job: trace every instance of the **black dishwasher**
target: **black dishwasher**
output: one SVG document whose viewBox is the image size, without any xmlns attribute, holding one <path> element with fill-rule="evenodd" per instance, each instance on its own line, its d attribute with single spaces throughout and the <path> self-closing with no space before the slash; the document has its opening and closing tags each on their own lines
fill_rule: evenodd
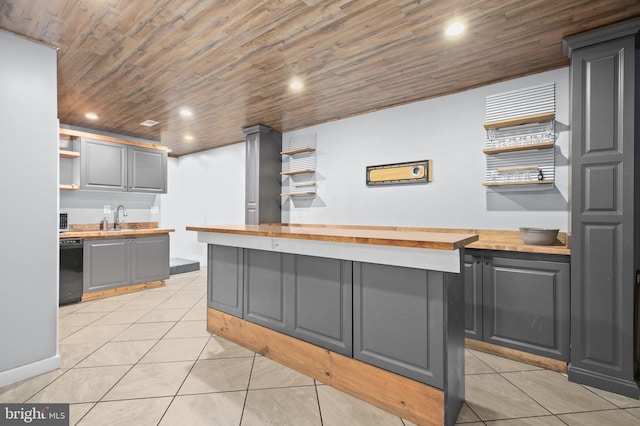
<svg viewBox="0 0 640 426">
<path fill-rule="evenodd" d="M 83 290 L 83 239 L 70 239 L 60 239 L 59 244 L 60 249 L 59 256 L 59 305 L 81 301 Z"/>
</svg>

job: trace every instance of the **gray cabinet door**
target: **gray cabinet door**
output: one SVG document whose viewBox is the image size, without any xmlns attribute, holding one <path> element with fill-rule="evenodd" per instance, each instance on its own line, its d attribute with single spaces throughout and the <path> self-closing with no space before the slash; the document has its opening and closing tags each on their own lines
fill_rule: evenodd
<svg viewBox="0 0 640 426">
<path fill-rule="evenodd" d="M 159 193 L 166 193 L 167 181 L 167 151 L 134 146 L 128 146 L 128 191 L 138 192 Z"/>
<path fill-rule="evenodd" d="M 127 145 L 89 139 L 84 138 L 81 140 L 80 175 L 80 181 L 81 189 L 96 190 L 119 191 L 127 191 Z"/>
<path fill-rule="evenodd" d="M 208 261 L 207 265 L 208 271 L 208 306 L 213 308 L 241 318 L 243 317 L 243 249 L 235 247 L 229 247 L 209 244 L 208 247 Z"/>
<path fill-rule="evenodd" d="M 130 246 L 127 239 L 103 239 L 99 240 L 84 240 L 83 263 L 84 293 L 128 285 L 130 282 Z"/>
<path fill-rule="evenodd" d="M 290 270 L 291 266 L 285 266 L 285 262 L 293 262 L 293 256 L 275 252 L 247 249 L 244 253 L 244 271 L 243 275 L 244 287 L 244 319 L 267 327 L 274 330 L 287 333 L 287 325 L 285 319 L 285 279 L 284 275 L 285 267 Z"/>
<path fill-rule="evenodd" d="M 424 270 L 366 263 L 354 262 L 353 267 L 354 286 L 353 293 L 354 358 L 442 389 L 444 385 L 443 367 L 444 317 L 444 273 Z"/>
<path fill-rule="evenodd" d="M 294 255 L 294 270 L 286 272 L 286 293 L 292 292 L 291 298 L 294 302 L 288 303 L 286 315 L 290 318 L 291 332 L 293 336 L 322 347 L 347 356 L 352 356 L 352 262 L 343 260 L 306 256 Z"/>
<path fill-rule="evenodd" d="M 565 263 L 514 259 L 496 257 L 485 259 L 483 273 L 483 289 L 484 305 L 483 332 L 485 341 L 535 354 L 565 361 L 569 361 L 569 309 L 570 287 L 569 264 Z"/>
<path fill-rule="evenodd" d="M 245 224 L 277 223 L 281 222 L 281 162 L 282 136 L 280 132 L 263 125 L 256 125 L 242 130 L 246 135 L 246 143 L 245 220 Z"/>
<path fill-rule="evenodd" d="M 638 84 L 640 63 L 635 49 L 637 28 L 633 28 L 631 34 L 605 42 L 589 34 L 589 40 L 595 44 L 573 50 L 571 60 L 572 104 L 571 130 L 572 196 L 571 220 L 573 229 L 571 302 L 572 316 L 572 356 L 568 372 L 570 380 L 637 398 L 640 392 L 636 379 L 640 365 L 640 338 L 634 343 L 633 329 L 640 330 L 640 320 L 637 313 L 637 272 L 640 268 L 638 206 L 638 171 L 640 131 L 639 105 L 640 99 Z"/>
<path fill-rule="evenodd" d="M 169 235 L 160 235 L 162 236 L 145 237 L 130 239 L 131 251 L 131 284 L 135 284 L 161 280 L 168 279 L 170 275 L 169 266 Z"/>
<path fill-rule="evenodd" d="M 483 336 L 482 329 L 483 301 L 482 294 L 483 287 L 482 276 L 482 258 L 477 256 L 465 255 L 464 260 L 465 309 L 465 337 L 482 340 Z"/>
</svg>

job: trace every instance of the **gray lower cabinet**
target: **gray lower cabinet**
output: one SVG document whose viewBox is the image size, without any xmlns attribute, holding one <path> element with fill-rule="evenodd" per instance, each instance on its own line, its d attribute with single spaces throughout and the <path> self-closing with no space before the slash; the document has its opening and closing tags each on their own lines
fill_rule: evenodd
<svg viewBox="0 0 640 426">
<path fill-rule="evenodd" d="M 85 240 L 83 251 L 83 292 L 86 293 L 128 285 L 130 282 L 130 266 L 131 262 L 130 249 L 130 245 L 127 239 L 102 239 L 98 240 Z"/>
<path fill-rule="evenodd" d="M 465 293 L 465 335 L 470 338 L 482 340 L 483 307 L 482 266 L 482 258 L 478 256 L 465 255 L 464 260 L 464 265 L 465 271 L 464 275 Z"/>
<path fill-rule="evenodd" d="M 208 244 L 208 261 L 207 265 L 208 271 L 208 306 L 226 313 L 242 318 L 244 317 L 243 312 L 243 249 L 235 247 L 230 247 Z"/>
<path fill-rule="evenodd" d="M 424 270 L 358 262 L 354 262 L 353 280 L 354 358 L 440 388 L 444 387 L 443 365 L 444 293 L 444 273 Z"/>
<path fill-rule="evenodd" d="M 468 274 L 465 278 L 466 307 L 465 314 L 465 332 L 468 337 L 534 354 L 564 361 L 569 361 L 570 339 L 570 264 L 567 256 L 550 256 L 527 254 L 498 254 L 494 253 L 481 256 L 469 256 L 466 262 Z M 551 260 L 557 257 L 559 261 Z"/>
<path fill-rule="evenodd" d="M 167 183 L 167 151 L 148 148 L 86 138 L 82 138 L 80 144 L 80 183 L 81 189 L 126 192 L 166 193 Z"/>
<path fill-rule="evenodd" d="M 131 253 L 131 284 L 136 284 L 161 280 L 169 278 L 170 273 L 169 258 L 169 235 L 156 236 L 130 239 Z"/>
<path fill-rule="evenodd" d="M 160 280 L 169 278 L 169 235 L 135 238 L 120 238 L 89 240 L 84 240 L 83 263 L 84 293 L 104 290 L 129 285 Z"/>
</svg>

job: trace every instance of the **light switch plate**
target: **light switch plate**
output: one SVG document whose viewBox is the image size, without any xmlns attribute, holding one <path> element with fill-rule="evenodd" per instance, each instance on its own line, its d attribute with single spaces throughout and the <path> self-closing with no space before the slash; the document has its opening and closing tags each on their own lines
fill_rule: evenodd
<svg viewBox="0 0 640 426">
<path fill-rule="evenodd" d="M 159 212 L 159 207 L 154 205 L 155 206 L 151 206 L 150 211 L 151 214 L 158 214 Z"/>
<path fill-rule="evenodd" d="M 111 212 L 111 205 L 103 205 L 103 213 L 106 214 L 110 214 Z"/>
</svg>

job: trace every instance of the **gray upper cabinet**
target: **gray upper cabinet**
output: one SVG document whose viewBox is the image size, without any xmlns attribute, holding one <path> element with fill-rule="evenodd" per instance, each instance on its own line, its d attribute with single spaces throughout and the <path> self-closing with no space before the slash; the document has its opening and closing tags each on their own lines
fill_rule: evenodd
<svg viewBox="0 0 640 426">
<path fill-rule="evenodd" d="M 166 193 L 167 183 L 167 151 L 163 151 L 159 150 L 136 146 L 128 146 L 128 191 L 138 192 L 161 193 Z"/>
<path fill-rule="evenodd" d="M 161 193 L 166 193 L 167 183 L 167 151 L 86 138 L 81 138 L 80 173 L 80 188 L 86 190 L 119 191 Z"/>
<path fill-rule="evenodd" d="M 90 190 L 123 191 L 127 191 L 127 145 L 118 144 L 110 142 L 81 138 L 81 160 L 80 160 L 81 172 L 80 183 L 81 189 Z"/>
</svg>

